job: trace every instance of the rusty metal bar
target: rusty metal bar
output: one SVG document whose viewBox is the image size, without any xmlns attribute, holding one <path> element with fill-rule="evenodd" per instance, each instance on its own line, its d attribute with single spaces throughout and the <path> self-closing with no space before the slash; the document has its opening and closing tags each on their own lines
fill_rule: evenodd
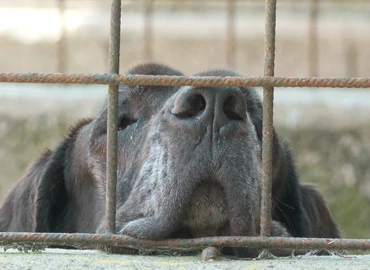
<svg viewBox="0 0 370 270">
<path fill-rule="evenodd" d="M 66 40 L 65 19 L 65 0 L 58 0 L 58 4 L 59 22 L 60 37 L 57 46 L 57 72 L 61 73 L 65 73 L 66 72 L 67 64 L 67 44 Z"/>
<path fill-rule="evenodd" d="M 309 38 L 308 42 L 309 46 L 308 48 L 309 74 L 312 77 L 317 77 L 318 75 L 318 36 L 317 27 L 318 5 L 318 0 L 310 0 L 309 22 Z"/>
<path fill-rule="evenodd" d="M 118 115 L 118 85 L 110 83 L 108 91 L 108 108 L 107 131 L 107 160 L 106 167 L 107 165 L 106 174 L 106 229 L 107 233 L 116 233 L 116 194 L 117 172 L 117 149 Z M 111 8 L 110 31 L 109 54 L 109 69 L 110 74 L 119 74 L 120 46 L 121 10 L 121 0 L 112 0 Z"/>
<path fill-rule="evenodd" d="M 227 0 L 227 19 L 226 40 L 226 54 L 227 66 L 232 67 L 236 67 L 236 35 L 235 30 L 235 0 Z"/>
<path fill-rule="evenodd" d="M 145 0 L 144 3 L 144 58 L 147 62 L 148 61 L 152 60 L 153 56 L 152 50 L 153 46 L 152 22 L 153 6 L 153 1 L 155 0 Z"/>
<path fill-rule="evenodd" d="M 50 73 L 46 74 L 40 73 L 0 73 L 0 82 L 25 83 L 52 83 L 75 84 L 101 84 L 105 85 L 110 84 L 131 85 L 147 85 L 180 86 L 239 86 L 262 87 L 318 87 L 341 88 L 370 88 L 370 77 L 346 77 L 342 78 L 338 77 L 317 77 L 313 78 L 307 77 L 272 77 L 264 76 L 226 77 L 212 76 L 208 77 L 186 76 L 162 76 L 140 75 L 125 74 L 121 75 L 109 74 L 66 74 Z"/>
<path fill-rule="evenodd" d="M 263 112 L 262 145 L 262 189 L 261 212 L 261 223 L 260 232 L 261 236 L 271 236 L 271 214 L 272 204 L 271 200 L 272 178 L 272 156 L 273 134 L 273 109 L 274 87 L 263 87 Z M 264 75 L 274 77 L 275 55 L 275 38 L 276 16 L 276 0 L 265 0 L 265 41 L 264 45 L 265 56 Z"/>
<path fill-rule="evenodd" d="M 0 233 L 0 245 L 4 246 L 25 245 L 52 245 L 73 246 L 79 248 L 95 248 L 103 246 L 122 246 L 134 248 L 152 248 L 177 250 L 197 250 L 209 246 L 214 246 L 223 247 L 225 246 L 232 247 L 275 248 L 312 249 L 339 250 L 370 250 L 370 239 L 345 239 L 313 238 L 255 237 L 229 236 L 231 237 L 211 237 L 188 239 L 171 239 L 156 241 L 133 238 L 125 235 L 99 234 L 85 234 L 81 233 L 75 234 L 51 233 Z"/>
</svg>

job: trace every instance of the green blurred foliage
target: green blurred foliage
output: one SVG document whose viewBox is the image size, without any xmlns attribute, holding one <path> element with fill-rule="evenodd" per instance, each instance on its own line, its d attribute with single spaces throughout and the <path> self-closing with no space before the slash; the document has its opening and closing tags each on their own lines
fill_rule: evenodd
<svg viewBox="0 0 370 270">
<path fill-rule="evenodd" d="M 11 186 L 20 179 L 28 165 L 46 148 L 53 148 L 60 142 L 68 130 L 68 120 L 64 114 L 52 115 L 41 115 L 37 117 L 31 117 L 27 119 L 23 118 L 11 118 L 8 116 L 0 115 L 0 202 Z"/>
<path fill-rule="evenodd" d="M 366 189 L 367 184 L 370 173 L 370 168 L 368 165 L 370 161 L 370 141 L 368 135 L 370 131 L 370 126 L 366 126 L 336 130 L 325 129 L 301 128 L 294 129 L 282 128 L 279 129 L 290 144 L 296 160 L 301 182 L 315 183 L 320 191 L 325 194 L 325 198 L 334 217 L 340 227 L 343 237 L 358 238 L 370 238 L 370 206 L 369 201 L 370 195 L 370 191 Z"/>
</svg>

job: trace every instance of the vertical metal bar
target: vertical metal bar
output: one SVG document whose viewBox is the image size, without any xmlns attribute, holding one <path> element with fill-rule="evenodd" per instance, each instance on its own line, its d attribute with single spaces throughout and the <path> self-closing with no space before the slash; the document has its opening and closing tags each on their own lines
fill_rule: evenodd
<svg viewBox="0 0 370 270">
<path fill-rule="evenodd" d="M 147 62 L 148 61 L 152 60 L 153 55 L 152 51 L 153 45 L 152 24 L 153 3 L 154 0 L 145 0 L 144 3 L 144 58 Z"/>
<path fill-rule="evenodd" d="M 264 87 L 263 92 L 263 119 L 262 152 L 262 162 L 263 166 L 262 175 L 262 191 L 261 214 L 261 236 L 271 236 L 271 210 L 272 206 L 271 201 L 272 173 L 272 154 L 273 132 L 273 109 L 274 87 Z M 264 76 L 274 76 L 275 56 L 275 38 L 276 16 L 276 0 L 265 0 L 265 30 L 264 55 L 265 59 L 264 72 Z"/>
<path fill-rule="evenodd" d="M 117 142 L 118 108 L 118 85 L 109 85 L 108 94 L 108 108 L 107 131 L 107 153 L 106 176 L 106 229 L 107 233 L 116 233 L 116 194 L 117 172 Z M 109 72 L 112 74 L 119 74 L 120 46 L 121 4 L 121 0 L 112 0 L 111 9 L 110 31 L 109 52 Z"/>
<path fill-rule="evenodd" d="M 66 40 L 65 19 L 65 0 L 58 0 L 58 5 L 59 23 L 59 27 L 60 35 L 59 40 L 57 46 L 57 72 L 61 73 L 65 73 L 66 72 L 67 60 L 67 47 Z"/>
<path fill-rule="evenodd" d="M 318 75 L 318 37 L 317 26 L 318 4 L 318 0 L 310 0 L 309 29 L 309 42 L 308 40 L 309 46 L 308 51 L 309 63 L 309 76 L 312 77 L 317 77 Z"/>
<path fill-rule="evenodd" d="M 231 67 L 235 67 L 236 53 L 236 43 L 235 22 L 235 0 L 227 0 L 227 19 L 226 40 L 226 56 L 227 66 Z"/>
</svg>

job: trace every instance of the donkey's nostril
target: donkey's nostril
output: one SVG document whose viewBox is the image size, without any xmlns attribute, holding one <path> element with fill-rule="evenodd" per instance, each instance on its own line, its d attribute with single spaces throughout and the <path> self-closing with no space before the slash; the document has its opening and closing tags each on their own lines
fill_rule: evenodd
<svg viewBox="0 0 370 270">
<path fill-rule="evenodd" d="M 174 108 L 171 110 L 171 114 L 175 115 L 180 118 L 190 118 L 195 116 L 204 110 L 206 106 L 206 102 L 205 98 L 201 95 L 193 95 L 179 101 L 180 104 L 175 104 Z"/>
<path fill-rule="evenodd" d="M 240 116 L 240 111 L 242 110 L 238 109 L 238 101 L 236 96 L 229 96 L 225 101 L 223 107 L 224 112 L 225 114 L 229 119 L 230 120 L 243 120 L 243 116 L 241 114 Z M 245 111 L 243 110 L 241 111 L 243 112 Z"/>
</svg>

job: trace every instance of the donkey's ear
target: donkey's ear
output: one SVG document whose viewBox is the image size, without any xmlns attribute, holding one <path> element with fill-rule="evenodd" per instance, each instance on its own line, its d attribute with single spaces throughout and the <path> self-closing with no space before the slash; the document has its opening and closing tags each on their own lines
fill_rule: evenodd
<svg viewBox="0 0 370 270">
<path fill-rule="evenodd" d="M 35 195 L 34 204 L 34 225 L 33 232 L 51 232 L 56 231 L 56 229 L 63 221 L 63 217 L 65 216 L 68 203 L 68 196 L 65 181 L 64 173 L 65 169 L 67 145 L 68 143 L 64 142 L 50 155 L 48 161 L 43 166 L 42 170 L 44 171 L 39 180 L 38 183 Z"/>
<path fill-rule="evenodd" d="M 62 231 L 65 225 L 67 214 L 69 207 L 69 196 L 68 192 L 70 172 L 70 167 L 73 161 L 72 156 L 72 151 L 76 146 L 77 136 L 81 128 L 92 121 L 88 119 L 79 122 L 76 126 L 71 129 L 69 134 L 59 146 L 53 151 L 47 150 L 30 166 L 24 176 L 14 187 L 6 198 L 3 204 L 0 208 L 0 231 L 19 232 L 51 232 Z"/>
<path fill-rule="evenodd" d="M 43 172 L 37 182 L 37 187 L 34 202 L 34 213 L 35 218 L 33 231 L 38 232 L 49 232 L 60 231 L 64 224 L 68 209 L 68 189 L 69 185 L 68 181 L 68 177 L 70 177 L 71 164 L 73 161 L 72 153 L 76 145 L 77 136 L 82 127 L 90 123 L 93 119 L 82 119 L 74 126 L 70 130 L 69 134 L 59 146 L 49 156 L 47 161 L 43 164 L 41 169 Z"/>
<path fill-rule="evenodd" d="M 64 174 L 65 145 L 64 143 L 54 152 L 48 150 L 43 153 L 28 169 L 25 175 L 15 186 L 8 195 L 0 209 L 0 231 L 19 232 L 53 232 L 55 229 L 63 213 L 67 206 L 67 195 L 63 173 Z"/>
<path fill-rule="evenodd" d="M 324 199 L 320 193 L 316 189 L 313 185 L 306 184 L 301 186 L 302 194 L 302 203 L 308 217 L 309 221 L 310 233 L 310 237 L 315 237 L 320 238 L 324 237 L 329 238 L 340 238 L 340 233 L 338 228 L 332 217 Z"/>
</svg>

